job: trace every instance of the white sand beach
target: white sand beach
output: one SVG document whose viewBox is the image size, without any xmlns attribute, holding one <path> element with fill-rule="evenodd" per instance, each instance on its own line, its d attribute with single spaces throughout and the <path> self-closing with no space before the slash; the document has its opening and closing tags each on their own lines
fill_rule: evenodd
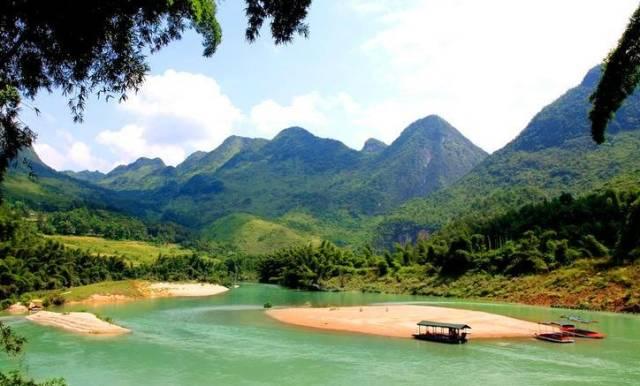
<svg viewBox="0 0 640 386">
<path fill-rule="evenodd" d="M 46 311 L 40 311 L 26 317 L 26 319 L 38 324 L 46 326 L 50 326 L 62 329 L 68 331 L 81 334 L 98 335 L 119 335 L 129 333 L 130 330 L 100 319 L 96 315 L 86 312 L 77 312 L 61 313 Z"/>
<path fill-rule="evenodd" d="M 471 339 L 480 338 L 514 338 L 531 337 L 536 331 L 537 327 L 536 323 L 484 312 L 442 307 L 410 305 L 390 305 L 383 306 L 342 307 L 326 308 L 295 308 L 273 309 L 268 310 L 267 314 L 278 321 L 295 325 L 321 329 L 360 333 L 403 338 L 411 338 L 417 331 L 416 323 L 423 320 L 451 323 L 464 323 L 471 326 Z"/>
</svg>

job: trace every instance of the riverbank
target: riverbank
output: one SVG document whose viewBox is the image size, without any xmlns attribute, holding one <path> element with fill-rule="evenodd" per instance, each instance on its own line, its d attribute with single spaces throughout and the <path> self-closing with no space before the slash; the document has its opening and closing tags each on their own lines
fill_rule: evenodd
<svg viewBox="0 0 640 386">
<path fill-rule="evenodd" d="M 139 299 L 174 297 L 200 297 L 217 295 L 228 291 L 228 288 L 220 285 L 208 283 L 153 282 L 137 280 L 131 280 L 127 281 L 98 283 L 86 286 L 71 288 L 60 294 L 71 304 L 107 304 L 123 302 L 127 302 Z"/>
<path fill-rule="evenodd" d="M 447 278 L 430 275 L 421 267 L 412 267 L 402 268 L 396 273 L 382 277 L 371 274 L 336 277 L 322 283 L 324 288 L 330 290 L 353 290 L 365 292 L 374 292 L 490 300 L 551 307 L 557 307 L 601 311 L 624 312 L 640 312 L 640 263 L 617 267 L 609 267 L 607 259 L 580 259 L 570 266 L 560 268 L 550 272 L 512 277 L 482 273 L 469 273 L 456 278 Z"/>
<path fill-rule="evenodd" d="M 219 295 L 229 290 L 221 285 L 206 283 L 185 283 L 163 282 L 153 282 L 138 280 L 126 280 L 124 281 L 107 281 L 84 286 L 74 287 L 65 290 L 43 291 L 28 293 L 25 297 L 44 303 L 46 299 L 56 299 L 58 304 L 79 304 L 96 305 L 122 303 L 143 299 L 171 297 L 199 297 Z M 8 308 L 7 311 L 14 314 L 27 313 L 28 309 L 17 303 Z"/>
<path fill-rule="evenodd" d="M 537 324 L 535 323 L 485 312 L 441 307 L 405 305 L 391 305 L 387 306 L 338 307 L 324 308 L 293 308 L 271 309 L 266 312 L 269 316 L 281 322 L 306 327 L 338 331 L 343 331 L 401 338 L 410 338 L 417 330 L 416 323 L 422 320 L 427 320 L 446 323 L 463 323 L 471 325 L 472 339 L 510 338 L 520 338 L 531 337 L 537 330 Z"/>
<path fill-rule="evenodd" d="M 130 330 L 107 321 L 99 319 L 96 315 L 86 312 L 77 312 L 61 313 L 46 311 L 40 311 L 26 317 L 26 319 L 37 324 L 45 326 L 49 326 L 80 334 L 95 335 L 107 335 L 109 336 L 127 334 Z"/>
</svg>

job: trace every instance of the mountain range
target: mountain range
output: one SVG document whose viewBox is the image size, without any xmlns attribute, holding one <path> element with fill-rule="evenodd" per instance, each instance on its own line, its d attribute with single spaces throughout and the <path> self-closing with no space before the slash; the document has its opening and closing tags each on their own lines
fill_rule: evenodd
<svg viewBox="0 0 640 386">
<path fill-rule="evenodd" d="M 34 208 L 47 211 L 83 205 L 113 210 L 156 221 L 172 221 L 199 231 L 206 237 L 238 245 L 242 239 L 253 238 L 252 248 L 261 252 L 276 244 L 324 237 L 341 245 L 375 242 L 381 246 L 415 239 L 418 234 L 435 230 L 457 217 L 487 210 L 496 211 L 552 196 L 565 191 L 577 194 L 609 186 L 634 185 L 640 176 L 640 125 L 640 96 L 636 93 L 627 100 L 612 122 L 606 145 L 597 146 L 590 140 L 587 114 L 590 107 L 588 98 L 600 78 L 600 67 L 590 70 L 581 83 L 541 110 L 512 142 L 490 156 L 476 146 L 442 118 L 431 115 L 413 122 L 389 145 L 372 138 L 358 152 L 333 139 L 320 138 L 299 127 L 286 128 L 271 140 L 231 136 L 211 152 L 195 152 L 175 167 L 167 166 L 159 159 L 141 158 L 130 164 L 119 166 L 105 174 L 98 172 L 58 172 L 48 167 L 30 150 L 23 152 L 23 158 L 30 160 L 35 179 L 28 176 L 29 168 L 18 162 L 4 184 L 4 193 L 9 199 L 23 201 Z"/>
</svg>

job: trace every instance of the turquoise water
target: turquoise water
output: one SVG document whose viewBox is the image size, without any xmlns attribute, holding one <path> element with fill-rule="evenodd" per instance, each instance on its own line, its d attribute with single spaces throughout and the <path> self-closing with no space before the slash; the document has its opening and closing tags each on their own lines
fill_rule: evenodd
<svg viewBox="0 0 640 386">
<path fill-rule="evenodd" d="M 419 385 L 640 385 L 640 316 L 603 313 L 582 314 L 599 320 L 597 329 L 609 335 L 604 341 L 582 340 L 572 345 L 555 345 L 531 339 L 472 341 L 465 345 L 454 345 L 314 330 L 280 324 L 265 315 L 261 305 L 270 300 L 275 306 L 311 304 L 315 306 L 354 305 L 388 302 L 418 302 L 493 312 L 535 321 L 555 319 L 568 311 L 526 306 L 456 301 L 413 296 L 351 293 L 315 293 L 288 290 L 274 286 L 246 284 L 225 294 L 214 297 L 194 299 L 161 299 L 98 307 L 66 307 L 67 311 L 82 308 L 112 317 L 117 323 L 133 330 L 132 334 L 114 338 L 84 337 L 32 324 L 20 318 L 3 318 L 29 340 L 24 358 L 17 360 L 0 359 L 0 368 L 21 368 L 37 380 L 61 375 L 71 385 Z"/>
</svg>

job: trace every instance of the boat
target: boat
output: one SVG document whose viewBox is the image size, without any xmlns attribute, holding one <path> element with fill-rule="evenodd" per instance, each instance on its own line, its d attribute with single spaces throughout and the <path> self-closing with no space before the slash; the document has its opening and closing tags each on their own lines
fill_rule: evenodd
<svg viewBox="0 0 640 386">
<path fill-rule="evenodd" d="M 564 332 L 552 332 L 550 333 L 536 333 L 534 338 L 541 340 L 556 343 L 575 343 L 575 340 L 568 334 Z"/>
<path fill-rule="evenodd" d="M 471 327 L 465 324 L 447 323 L 428 321 L 422 321 L 417 323 L 418 329 L 418 333 L 412 335 L 416 339 L 445 343 L 460 344 L 466 343 L 468 340 L 469 330 Z"/>
<path fill-rule="evenodd" d="M 575 325 L 571 324 L 562 323 L 558 323 L 560 330 L 569 334 L 574 337 L 596 339 L 601 339 L 606 338 L 604 334 L 594 331 L 578 328 Z"/>
<path fill-rule="evenodd" d="M 539 332 L 534 334 L 534 337 L 537 339 L 554 343 L 575 343 L 575 341 L 570 333 L 562 330 L 559 323 L 555 322 L 540 322 L 539 325 L 542 326 L 550 327 L 551 329 L 556 328 L 560 329 L 556 331 L 544 332 Z"/>
</svg>

